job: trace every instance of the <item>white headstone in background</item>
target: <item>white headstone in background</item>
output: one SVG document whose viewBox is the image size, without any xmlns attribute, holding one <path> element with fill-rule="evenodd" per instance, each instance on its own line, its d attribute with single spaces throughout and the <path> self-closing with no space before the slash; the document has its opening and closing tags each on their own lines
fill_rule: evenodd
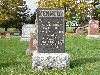
<svg viewBox="0 0 100 75">
<path fill-rule="evenodd" d="M 30 33 L 34 33 L 36 28 L 35 29 L 35 25 L 33 24 L 25 24 L 24 26 L 23 24 L 22 31 L 22 37 L 20 41 L 29 41 L 30 39 Z"/>
</svg>

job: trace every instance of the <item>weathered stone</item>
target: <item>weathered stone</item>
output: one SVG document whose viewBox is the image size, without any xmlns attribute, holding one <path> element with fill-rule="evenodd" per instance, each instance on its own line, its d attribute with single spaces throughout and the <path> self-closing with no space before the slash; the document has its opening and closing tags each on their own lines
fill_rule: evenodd
<svg viewBox="0 0 100 75">
<path fill-rule="evenodd" d="M 38 28 L 38 52 L 43 53 L 64 53 L 65 51 L 65 27 L 64 23 L 65 25 L 64 21 L 65 17 L 64 19 L 64 12 L 63 8 L 59 9 L 60 8 L 51 9 L 47 8 L 49 9 L 44 8 L 46 9 L 39 8 L 38 10 L 37 8 L 37 14 Z"/>
<path fill-rule="evenodd" d="M 76 30 L 76 35 L 84 35 L 84 27 L 78 27 Z"/>
<path fill-rule="evenodd" d="M 35 33 L 31 33 L 31 39 L 30 37 L 29 47 L 31 48 L 27 49 L 26 54 L 28 55 L 32 54 L 36 49 L 37 51 L 37 35 Z"/>
<path fill-rule="evenodd" d="M 6 31 L 5 34 L 5 38 L 10 38 L 10 31 Z"/>
<path fill-rule="evenodd" d="M 99 35 L 99 21 L 97 20 L 90 20 L 89 23 L 89 31 L 88 35 Z"/>
<path fill-rule="evenodd" d="M 24 26 L 23 24 L 22 31 L 22 37 L 20 41 L 29 41 L 30 39 L 30 33 L 34 33 L 35 31 L 35 25 L 33 24 L 25 24 Z"/>
<path fill-rule="evenodd" d="M 90 20 L 89 23 L 89 28 L 88 35 L 85 37 L 88 39 L 99 39 L 100 38 L 99 35 L 99 21 L 97 20 Z"/>
<path fill-rule="evenodd" d="M 65 12 L 64 14 L 64 9 L 62 8 L 38 8 L 36 12 L 37 12 L 37 17 L 38 31 L 37 29 L 38 33 L 38 48 L 37 50 L 33 52 L 32 61 L 32 67 L 35 71 L 37 70 L 52 69 L 66 69 L 70 67 L 70 57 L 65 51 L 65 33 L 64 29 L 65 31 L 64 18 L 65 20 L 64 16 Z"/>
<path fill-rule="evenodd" d="M 52 69 L 66 69 L 70 68 L 70 58 L 69 54 L 65 53 L 39 53 L 36 51 L 33 52 L 32 60 L 33 62 L 32 63 L 32 67 L 35 71 L 39 70 Z"/>
</svg>

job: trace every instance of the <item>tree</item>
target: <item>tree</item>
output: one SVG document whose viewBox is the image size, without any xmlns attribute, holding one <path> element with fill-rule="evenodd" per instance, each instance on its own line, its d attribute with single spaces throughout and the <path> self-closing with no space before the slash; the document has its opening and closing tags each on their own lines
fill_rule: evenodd
<svg viewBox="0 0 100 75">
<path fill-rule="evenodd" d="M 95 8 L 93 9 L 92 16 L 93 18 L 100 21 L 100 0 L 94 0 L 94 2 L 92 2 L 92 3 Z M 99 23 L 100 23 L 100 22 L 99 21 Z"/>
<path fill-rule="evenodd" d="M 36 16 L 36 12 L 33 13 L 35 14 L 32 14 L 30 22 L 31 24 L 35 24 Z"/>
<path fill-rule="evenodd" d="M 85 25 L 84 22 L 85 24 L 88 18 L 87 16 L 91 14 L 89 11 L 90 9 L 91 7 L 91 9 L 95 7 L 89 3 L 84 1 L 80 1 L 79 4 L 77 1 L 73 0 L 41 0 L 37 2 L 39 6 L 39 8 L 65 8 L 65 22 L 69 21 L 74 20 L 78 21 L 79 24 L 81 24 L 81 26 Z"/>
<path fill-rule="evenodd" d="M 20 21 L 22 21 L 22 20 L 26 16 L 26 13 L 25 13 L 27 9 L 27 7 L 25 6 L 26 2 L 22 0 L 2 0 L 2 1 L 0 1 L 0 27 L 4 27 L 6 32 L 8 27 L 9 28 L 9 27 L 18 27 L 18 26 L 16 26 L 18 23 L 20 23 Z M 19 27 L 20 27 L 20 26 Z"/>
</svg>

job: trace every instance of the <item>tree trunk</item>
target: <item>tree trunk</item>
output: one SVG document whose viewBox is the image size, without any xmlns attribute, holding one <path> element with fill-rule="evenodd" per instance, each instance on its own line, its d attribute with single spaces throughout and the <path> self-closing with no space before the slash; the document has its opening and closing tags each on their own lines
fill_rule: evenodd
<svg viewBox="0 0 100 75">
<path fill-rule="evenodd" d="M 8 27 L 5 27 L 5 31 L 7 31 Z"/>
</svg>

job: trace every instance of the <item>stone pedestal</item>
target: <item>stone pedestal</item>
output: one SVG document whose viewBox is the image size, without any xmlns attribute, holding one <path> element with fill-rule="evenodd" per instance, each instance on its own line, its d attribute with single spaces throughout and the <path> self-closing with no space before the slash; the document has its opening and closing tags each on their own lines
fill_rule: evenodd
<svg viewBox="0 0 100 75">
<path fill-rule="evenodd" d="M 14 38 L 18 37 L 22 37 L 20 36 L 13 36 Z"/>
<path fill-rule="evenodd" d="M 87 34 L 86 39 L 99 39 L 100 37 L 99 35 L 88 35 Z"/>
<path fill-rule="evenodd" d="M 66 69 L 70 68 L 70 58 L 69 54 L 65 53 L 39 53 L 36 51 L 33 52 L 32 61 L 32 66 L 33 70 L 36 70 L 34 71 L 39 70 L 44 70 L 47 69 L 45 70 L 50 69 Z"/>
<path fill-rule="evenodd" d="M 31 39 L 28 37 L 24 38 L 26 37 L 22 38 L 21 37 L 20 41 L 29 41 Z"/>
</svg>

